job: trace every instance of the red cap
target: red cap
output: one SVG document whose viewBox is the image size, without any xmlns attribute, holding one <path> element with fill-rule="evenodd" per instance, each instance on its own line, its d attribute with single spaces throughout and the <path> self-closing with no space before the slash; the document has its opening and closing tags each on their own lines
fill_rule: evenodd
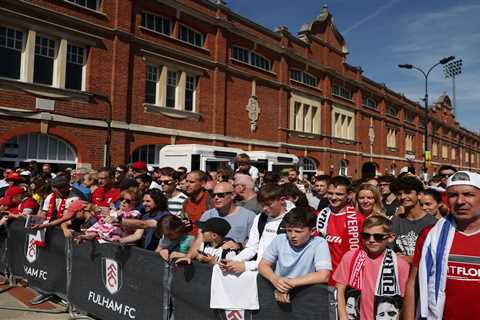
<svg viewBox="0 0 480 320">
<path fill-rule="evenodd" d="M 132 163 L 131 167 L 132 169 L 141 170 L 146 170 L 147 168 L 146 163 L 143 161 L 138 161 L 133 163 Z"/>
<path fill-rule="evenodd" d="M 14 172 L 13 172 L 9 174 L 8 174 L 6 179 L 7 181 L 9 180 L 22 181 L 22 180 L 18 173 Z"/>
</svg>

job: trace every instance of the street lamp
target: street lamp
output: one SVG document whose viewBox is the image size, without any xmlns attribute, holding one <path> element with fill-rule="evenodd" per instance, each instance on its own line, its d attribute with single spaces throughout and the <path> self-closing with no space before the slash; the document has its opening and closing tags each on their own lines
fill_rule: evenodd
<svg viewBox="0 0 480 320">
<path fill-rule="evenodd" d="M 444 66 L 444 72 L 445 78 L 452 78 L 453 96 L 453 110 L 455 116 L 456 114 L 456 89 L 455 80 L 456 76 L 461 74 L 462 70 L 463 61 L 460 59 L 451 62 L 445 65 Z"/>
<path fill-rule="evenodd" d="M 397 67 L 407 69 L 414 69 L 422 73 L 425 79 L 425 86 L 424 107 L 424 117 L 423 121 L 424 129 L 424 161 L 423 166 L 424 178 L 426 179 L 428 175 L 427 166 L 427 159 L 431 159 L 431 157 L 428 146 L 428 77 L 431 71 L 437 66 L 441 64 L 444 65 L 455 59 L 455 57 L 453 56 L 443 58 L 435 64 L 426 72 L 420 68 L 411 64 L 399 64 Z"/>
</svg>

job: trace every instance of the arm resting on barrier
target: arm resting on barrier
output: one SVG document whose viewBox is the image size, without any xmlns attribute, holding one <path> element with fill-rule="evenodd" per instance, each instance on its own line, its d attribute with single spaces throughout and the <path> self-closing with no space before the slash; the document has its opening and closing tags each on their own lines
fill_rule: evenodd
<svg viewBox="0 0 480 320">
<path fill-rule="evenodd" d="M 262 259 L 259 264 L 258 269 L 260 274 L 265 278 L 272 283 L 272 284 L 278 291 L 282 293 L 286 293 L 290 290 L 294 288 L 294 286 L 291 282 L 292 279 L 279 277 L 277 274 L 275 274 L 272 268 L 272 263 L 267 260 Z"/>
<path fill-rule="evenodd" d="M 337 282 L 336 284 L 338 300 L 338 312 L 339 320 L 347 320 L 346 305 L 345 297 L 346 285 Z"/>
<path fill-rule="evenodd" d="M 176 261 L 177 264 L 187 263 L 190 264 L 193 259 L 195 259 L 198 254 L 197 250 L 198 250 L 203 242 L 203 237 L 201 231 L 199 230 L 197 235 L 195 239 L 192 243 L 188 252 L 184 258 L 181 258 Z"/>
<path fill-rule="evenodd" d="M 313 272 L 306 274 L 306 275 L 291 279 L 291 283 L 295 286 L 294 287 L 309 285 L 313 284 L 326 283 L 328 282 L 330 274 L 330 270 L 320 270 Z"/>
</svg>

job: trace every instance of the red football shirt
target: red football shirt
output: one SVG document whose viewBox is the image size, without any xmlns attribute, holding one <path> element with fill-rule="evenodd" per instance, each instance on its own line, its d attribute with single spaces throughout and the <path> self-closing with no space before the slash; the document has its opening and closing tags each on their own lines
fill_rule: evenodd
<svg viewBox="0 0 480 320">
<path fill-rule="evenodd" d="M 478 296 L 480 292 L 480 231 L 473 234 L 467 235 L 459 231 L 456 231 L 449 257 L 446 290 L 446 300 L 443 319 L 472 319 L 480 314 L 480 305 L 478 302 Z"/>
<path fill-rule="evenodd" d="M 91 202 L 96 205 L 104 207 L 109 207 L 111 203 L 115 203 L 120 197 L 121 192 L 120 189 L 114 188 L 109 189 L 106 193 L 104 187 L 100 187 L 93 192 Z"/>
<path fill-rule="evenodd" d="M 326 240 L 327 240 L 330 252 L 333 270 L 331 274 L 334 273 L 344 254 L 350 250 L 356 249 L 360 247 L 360 234 L 362 225 L 365 218 L 362 214 L 358 212 L 352 207 L 348 207 L 338 213 L 334 213 L 332 212 L 328 220 Z M 335 282 L 330 276 L 329 285 L 334 286 Z"/>
</svg>

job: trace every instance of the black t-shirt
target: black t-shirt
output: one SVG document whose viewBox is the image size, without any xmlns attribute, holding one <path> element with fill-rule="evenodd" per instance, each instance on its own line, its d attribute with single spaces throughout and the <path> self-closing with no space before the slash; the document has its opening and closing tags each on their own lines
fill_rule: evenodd
<svg viewBox="0 0 480 320">
<path fill-rule="evenodd" d="M 415 245 L 418 237 L 421 231 L 426 227 L 435 224 L 437 220 L 435 217 L 430 214 L 426 214 L 423 218 L 416 220 L 412 221 L 403 216 L 395 216 L 392 218 L 393 230 L 396 236 L 394 244 L 394 251 L 399 252 L 407 256 L 413 256 L 415 249 Z"/>
</svg>

